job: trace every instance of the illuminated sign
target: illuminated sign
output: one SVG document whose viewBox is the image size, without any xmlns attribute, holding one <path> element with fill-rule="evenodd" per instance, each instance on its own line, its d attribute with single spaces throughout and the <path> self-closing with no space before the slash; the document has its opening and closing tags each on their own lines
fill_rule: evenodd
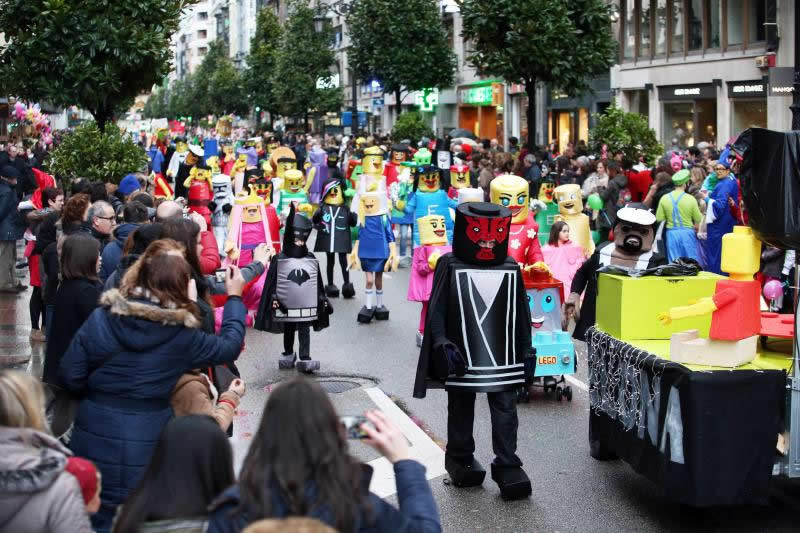
<svg viewBox="0 0 800 533">
<path fill-rule="evenodd" d="M 491 85 L 463 88 L 459 90 L 459 100 L 462 104 L 475 105 L 491 105 L 493 92 Z"/>
<path fill-rule="evenodd" d="M 434 108 L 439 102 L 439 92 L 437 88 L 425 88 L 420 91 L 417 91 L 415 97 L 415 105 L 422 111 L 430 112 L 434 110 Z"/>
<path fill-rule="evenodd" d="M 340 77 L 338 73 L 334 73 L 327 77 L 321 77 L 317 79 L 316 84 L 316 89 L 327 89 L 338 88 L 340 84 Z"/>
</svg>

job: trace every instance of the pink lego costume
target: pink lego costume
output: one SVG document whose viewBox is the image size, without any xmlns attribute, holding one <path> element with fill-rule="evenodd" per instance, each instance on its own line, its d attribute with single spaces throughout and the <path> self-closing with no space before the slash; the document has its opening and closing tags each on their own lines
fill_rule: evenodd
<svg viewBox="0 0 800 533">
<path fill-rule="evenodd" d="M 434 271 L 430 268 L 428 260 L 431 255 L 437 250 L 441 256 L 452 251 L 451 245 L 422 245 L 414 249 L 411 271 L 407 296 L 408 301 L 416 301 L 422 303 L 422 307 L 418 331 L 423 332 L 431 293 L 434 275 Z"/>
<path fill-rule="evenodd" d="M 564 284 L 565 290 L 569 293 L 574 275 L 586 259 L 583 247 L 571 241 L 567 241 L 559 246 L 545 245 L 543 249 L 544 260 L 550 269 L 553 277 Z"/>
</svg>

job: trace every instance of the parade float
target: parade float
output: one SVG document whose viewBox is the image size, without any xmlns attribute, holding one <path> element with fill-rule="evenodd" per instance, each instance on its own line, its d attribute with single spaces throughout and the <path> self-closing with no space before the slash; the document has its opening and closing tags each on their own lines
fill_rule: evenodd
<svg viewBox="0 0 800 533">
<path fill-rule="evenodd" d="M 585 332 L 588 351 L 590 410 L 589 435 L 591 456 L 599 460 L 621 458 L 636 471 L 658 485 L 668 500 L 697 507 L 767 503 L 772 476 L 800 477 L 800 354 L 794 334 L 797 322 L 797 264 L 792 287 L 795 315 L 765 312 L 760 304 L 760 286 L 752 277 L 758 271 L 761 243 L 789 251 L 800 248 L 800 168 L 800 132 L 781 133 L 755 128 L 744 132 L 735 145 L 743 200 L 749 216 L 749 227 L 738 227 L 723 239 L 723 276 L 702 272 L 687 276 L 672 276 L 670 266 L 651 269 L 663 275 L 622 275 L 605 272 L 597 274 L 596 324 Z"/>
</svg>

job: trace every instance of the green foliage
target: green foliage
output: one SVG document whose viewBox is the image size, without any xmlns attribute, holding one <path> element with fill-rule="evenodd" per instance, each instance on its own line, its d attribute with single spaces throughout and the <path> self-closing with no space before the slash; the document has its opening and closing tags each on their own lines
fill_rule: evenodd
<svg viewBox="0 0 800 533">
<path fill-rule="evenodd" d="M 250 96 L 249 101 L 253 107 L 259 107 L 273 115 L 278 114 L 279 104 L 274 93 L 274 79 L 277 63 L 277 56 L 283 33 L 283 29 L 276 14 L 270 9 L 262 9 L 258 12 L 255 34 L 251 40 L 250 53 L 247 59 L 247 68 L 243 74 L 244 89 Z"/>
<path fill-rule="evenodd" d="M 112 125 L 102 133 L 95 122 L 88 122 L 79 126 L 72 132 L 64 136 L 61 142 L 52 152 L 47 163 L 48 171 L 62 179 L 66 188 L 71 180 L 80 177 L 95 181 L 118 183 L 127 174 L 145 169 L 148 161 L 146 153 L 127 136 L 124 136 L 116 126 Z"/>
<path fill-rule="evenodd" d="M 604 0 L 456 0 L 461 10 L 463 25 L 463 36 L 471 39 L 473 52 L 466 58 L 481 74 L 503 77 L 507 82 L 525 84 L 529 98 L 535 95 L 536 82 L 542 82 L 573 97 L 578 96 L 589 88 L 589 80 L 597 75 L 607 74 L 612 63 L 617 44 L 611 32 L 610 9 Z M 529 106 L 529 124 L 535 124 L 534 106 Z M 532 146 L 535 127 L 531 127 L 529 143 Z"/>
<path fill-rule="evenodd" d="M 447 35 L 442 25 L 439 3 L 435 0 L 405 0 L 400 10 L 395 0 L 353 0 L 347 19 L 351 42 L 348 59 L 354 67 L 358 77 L 365 80 L 374 79 L 381 81 L 385 92 L 398 94 L 400 90 L 414 91 L 430 87 L 450 87 L 453 83 L 457 60 L 448 43 Z"/>
<path fill-rule="evenodd" d="M 321 78 L 329 81 L 335 62 L 335 56 L 331 46 L 333 39 L 333 31 L 329 25 L 325 24 L 322 33 L 315 32 L 314 25 L 315 11 L 302 0 L 292 0 L 289 5 L 289 14 L 276 59 L 275 75 L 273 81 L 274 94 L 280 113 L 289 116 L 306 118 L 310 114 L 323 114 L 330 111 L 339 111 L 343 97 L 340 88 L 317 89 L 317 80 Z"/>
<path fill-rule="evenodd" d="M 629 113 L 615 106 L 611 106 L 602 114 L 594 114 L 595 126 L 590 133 L 590 144 L 593 150 L 599 153 L 605 144 L 610 153 L 621 152 L 628 158 L 635 161 L 640 156 L 644 156 L 645 162 L 649 165 L 654 164 L 656 159 L 664 154 L 664 148 L 657 140 L 655 131 L 649 127 L 647 118 L 637 113 Z"/>
<path fill-rule="evenodd" d="M 169 91 L 167 87 L 156 87 L 151 93 L 143 109 L 143 117 L 151 119 L 156 118 L 163 118 L 168 116 L 169 96 Z"/>
<path fill-rule="evenodd" d="M 88 110 L 94 116 L 101 131 L 116 111 L 142 91 L 148 90 L 171 71 L 171 36 L 177 30 L 181 10 L 197 0 L 141 0 L 131 1 L 83 0 L 79 2 L 64 0 L 0 0 L 0 31 L 9 43 L 0 52 L 0 93 L 13 94 L 28 101 L 46 101 L 65 106 L 76 104 Z"/>
<path fill-rule="evenodd" d="M 402 114 L 397 119 L 391 133 L 392 139 L 396 142 L 406 139 L 413 141 L 417 141 L 424 136 L 429 138 L 433 137 L 433 133 L 431 129 L 426 123 L 422 115 L 418 112 L 414 111 L 410 111 Z"/>
</svg>

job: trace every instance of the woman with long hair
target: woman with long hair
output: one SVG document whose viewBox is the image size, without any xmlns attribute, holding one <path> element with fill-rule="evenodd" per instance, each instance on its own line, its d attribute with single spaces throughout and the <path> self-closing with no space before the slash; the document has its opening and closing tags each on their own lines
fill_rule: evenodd
<svg viewBox="0 0 800 533">
<path fill-rule="evenodd" d="M 569 295 L 574 275 L 586 259 L 586 253 L 582 246 L 570 241 L 570 226 L 565 221 L 557 221 L 551 226 L 548 243 L 542 249 L 545 262 L 551 270 L 553 277 L 560 281 L 564 284 L 564 293 Z"/>
<path fill-rule="evenodd" d="M 114 533 L 125 533 L 145 530 L 149 533 L 179 530 L 183 533 L 205 533 L 208 520 L 208 507 L 216 497 L 235 482 L 232 451 L 228 438 L 212 418 L 200 415 L 190 415 L 173 419 L 166 425 L 157 442 L 148 466 L 141 480 L 120 510 L 113 528 Z"/>
<path fill-rule="evenodd" d="M 368 437 L 363 441 L 379 451 L 393 464 L 400 501 L 399 510 L 368 490 L 371 472 L 348 453 L 345 431 L 328 396 L 318 383 L 302 378 L 295 378 L 276 387 L 270 395 L 258 429 L 242 468 L 239 484 L 224 492 L 213 510 L 209 532 L 239 532 L 248 524 L 264 518 L 282 518 L 288 516 L 306 516 L 318 519 L 344 533 L 373 531 L 390 532 L 440 532 L 441 528 L 437 508 L 421 464 L 409 459 L 407 440 L 383 413 L 373 410 L 365 414 L 369 422 L 359 427 Z"/>
<path fill-rule="evenodd" d="M 228 294 L 220 336 L 210 335 L 200 330 L 199 310 L 188 293 L 193 271 L 181 252 L 157 252 L 160 241 L 155 241 L 125 274 L 119 290 L 105 291 L 100 300 L 101 307 L 93 312 L 77 333 L 61 361 L 60 376 L 66 387 L 83 398 L 77 410 L 70 445 L 74 452 L 90 459 L 98 466 L 103 476 L 102 507 L 92 520 L 97 531 L 108 531 L 116 509 L 139 480 L 160 432 L 173 415 L 170 405 L 171 394 L 179 378 L 187 371 L 233 361 L 239 354 L 244 338 L 245 309 L 240 299 L 244 281 L 236 267 L 229 267 L 226 279 Z"/>
<path fill-rule="evenodd" d="M 71 474 L 64 469 L 71 453 L 49 433 L 44 412 L 44 391 L 36 379 L 25 373 L 0 369 L 0 473 L 0 525 L 3 531 L 37 533 L 91 533 L 91 528 L 80 487 Z"/>
</svg>

